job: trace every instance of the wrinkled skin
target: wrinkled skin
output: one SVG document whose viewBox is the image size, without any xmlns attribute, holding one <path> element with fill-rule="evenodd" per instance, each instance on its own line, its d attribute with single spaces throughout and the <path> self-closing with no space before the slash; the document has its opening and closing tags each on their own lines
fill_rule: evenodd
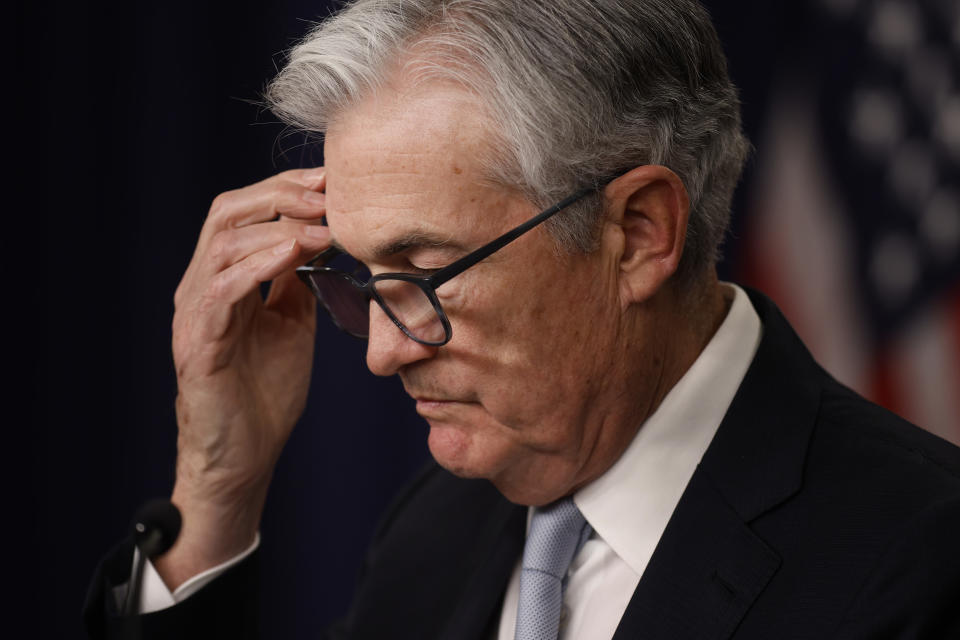
<svg viewBox="0 0 960 640">
<path fill-rule="evenodd" d="M 274 465 L 306 401 L 313 347 L 315 302 L 292 270 L 334 241 L 377 272 L 438 269 L 532 216 L 537 208 L 519 196 L 484 180 L 478 158 L 484 156 L 487 124 L 472 97 L 451 85 L 399 86 L 384 90 L 340 114 L 327 132 L 325 168 L 287 172 L 216 198 L 177 295 L 173 345 L 178 377 L 178 463 L 173 499 L 185 516 L 179 542 L 155 564 L 169 588 L 245 549 L 254 539 Z M 372 305 L 367 363 L 375 375 L 399 375 L 430 427 L 429 449 L 440 464 L 461 476 L 489 478 L 508 499 L 525 504 L 544 504 L 566 495 L 603 473 L 622 453 L 644 420 L 694 360 L 724 316 L 724 303 L 711 273 L 699 310 L 683 304 L 671 281 L 682 253 L 688 206 L 686 192 L 676 175 L 665 167 L 638 167 L 615 180 L 604 190 L 605 219 L 597 251 L 587 255 L 559 253 L 545 228 L 535 229 L 437 290 L 453 328 L 453 338 L 445 347 L 425 347 L 405 337 L 376 305 Z M 412 234 L 417 241 L 387 256 L 380 249 Z M 260 299 L 259 283 L 273 280 L 268 300 Z M 317 226 L 325 214 L 330 228 Z"/>
</svg>

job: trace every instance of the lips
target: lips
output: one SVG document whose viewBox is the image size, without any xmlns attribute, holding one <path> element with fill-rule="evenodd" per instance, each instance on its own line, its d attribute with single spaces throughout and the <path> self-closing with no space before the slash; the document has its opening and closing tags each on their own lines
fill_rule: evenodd
<svg viewBox="0 0 960 640">
<path fill-rule="evenodd" d="M 441 403 L 470 402 L 466 394 L 458 393 L 447 390 L 438 389 L 430 384 L 425 384 L 421 381 L 414 382 L 401 375 L 401 379 L 406 393 L 419 403 Z"/>
<path fill-rule="evenodd" d="M 437 405 L 468 404 L 470 401 L 447 397 L 445 396 L 423 395 L 412 395 L 413 399 L 417 402 L 418 405 Z"/>
<path fill-rule="evenodd" d="M 428 393 L 416 393 L 410 394 L 416 402 L 416 411 L 425 417 L 430 415 L 439 416 L 459 405 L 475 404 L 475 402 L 465 399 L 455 394 L 439 393 L 432 392 Z"/>
<path fill-rule="evenodd" d="M 400 370 L 399 376 L 407 394 L 416 401 L 419 413 L 421 407 L 430 407 L 438 409 L 456 404 L 476 404 L 479 400 L 475 392 L 468 390 L 457 390 L 443 384 L 444 377 L 438 369 L 414 365 L 406 366 Z"/>
</svg>

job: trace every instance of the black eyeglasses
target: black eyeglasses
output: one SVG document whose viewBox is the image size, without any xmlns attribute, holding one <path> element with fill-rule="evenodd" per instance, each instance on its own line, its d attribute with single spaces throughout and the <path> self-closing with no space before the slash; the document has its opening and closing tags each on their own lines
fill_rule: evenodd
<svg viewBox="0 0 960 640">
<path fill-rule="evenodd" d="M 442 346 L 452 338 L 451 325 L 438 300 L 435 289 L 473 266 L 570 205 L 598 189 L 586 188 L 568 197 L 485 245 L 430 275 L 420 275 L 404 273 L 385 273 L 370 277 L 362 283 L 360 269 L 349 271 L 326 265 L 344 253 L 333 246 L 303 266 L 296 269 L 297 274 L 316 296 L 339 328 L 359 338 L 367 338 L 369 334 L 369 302 L 371 298 L 377 302 L 389 318 L 412 340 L 428 346 Z"/>
</svg>

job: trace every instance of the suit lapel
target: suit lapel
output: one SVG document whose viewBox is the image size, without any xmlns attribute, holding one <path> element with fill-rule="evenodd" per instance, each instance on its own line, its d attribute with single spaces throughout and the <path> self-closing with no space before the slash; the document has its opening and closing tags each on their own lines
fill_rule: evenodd
<svg viewBox="0 0 960 640">
<path fill-rule="evenodd" d="M 512 571 L 523 550 L 527 508 L 510 503 L 504 498 L 493 511 L 483 530 L 477 532 L 478 548 L 485 550 L 476 559 L 475 568 L 462 595 L 439 637 L 445 640 L 487 640 L 498 619 L 504 593 Z"/>
<path fill-rule="evenodd" d="M 780 558 L 757 538 L 732 510 L 721 499 L 698 469 L 674 513 L 617 629 L 614 640 L 633 638 L 675 640 L 683 638 L 720 639 L 728 637 L 779 566 Z"/>
<path fill-rule="evenodd" d="M 806 450 L 818 408 L 822 373 L 776 307 L 764 296 L 750 291 L 751 299 L 762 321 L 764 333 L 756 355 L 720 427 L 684 493 L 642 577 L 617 630 L 614 640 L 642 637 L 646 640 L 696 638 L 715 640 L 728 639 L 778 568 L 781 558 L 750 529 L 749 522 L 791 497 L 800 487 Z"/>
</svg>

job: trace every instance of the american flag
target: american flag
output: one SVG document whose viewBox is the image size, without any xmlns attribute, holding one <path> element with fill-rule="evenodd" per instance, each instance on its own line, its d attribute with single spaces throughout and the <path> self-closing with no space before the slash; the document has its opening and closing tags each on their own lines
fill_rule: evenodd
<svg viewBox="0 0 960 640">
<path fill-rule="evenodd" d="M 939 435 L 960 444 L 960 0 L 815 0 L 811 18 L 817 44 L 800 53 L 778 82 L 768 121 L 756 142 L 757 152 L 741 249 L 747 249 L 740 279 L 767 292 L 780 306 L 821 363 L 839 379 L 874 400 Z"/>
</svg>

